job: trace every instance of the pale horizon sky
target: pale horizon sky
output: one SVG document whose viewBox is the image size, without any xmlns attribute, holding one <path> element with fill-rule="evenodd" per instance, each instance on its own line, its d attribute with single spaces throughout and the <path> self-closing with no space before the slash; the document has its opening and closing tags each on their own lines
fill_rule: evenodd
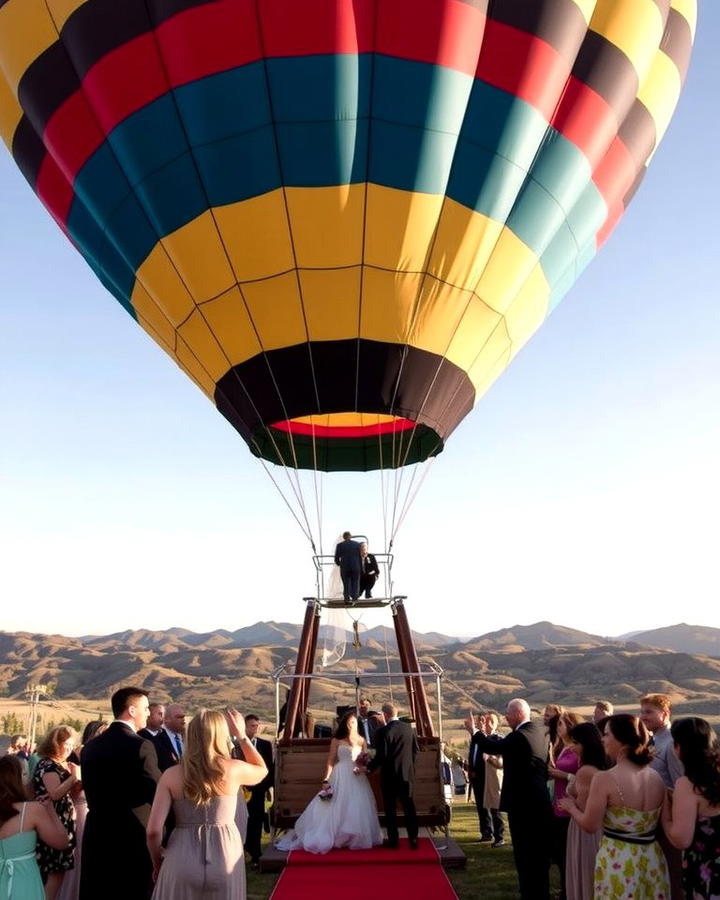
<svg viewBox="0 0 720 900">
<path fill-rule="evenodd" d="M 717 282 L 720 194 L 719 53 L 720 3 L 701 3 L 693 60 L 675 117 L 629 210 L 612 237 L 547 322 L 461 425 L 433 466 L 395 543 L 395 590 L 405 595 L 412 629 L 468 635 L 544 620 L 606 636 L 682 623 L 720 627 L 717 555 L 720 500 L 720 306 Z M 0 161 L 0 629 L 75 635 L 179 626 L 201 632 L 270 620 L 300 622 L 314 583 L 309 546 L 264 473 L 234 430 L 96 280 L 2 151 Z M 325 477 L 324 553 L 345 528 L 370 535 L 371 550 L 383 545 L 379 477 L 371 474 Z M 391 624 L 389 612 L 363 613 L 363 625 Z"/>
</svg>

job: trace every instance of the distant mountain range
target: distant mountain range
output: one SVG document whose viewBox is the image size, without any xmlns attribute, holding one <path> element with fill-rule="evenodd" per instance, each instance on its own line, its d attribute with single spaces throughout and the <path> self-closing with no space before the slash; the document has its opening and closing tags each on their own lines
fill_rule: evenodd
<svg viewBox="0 0 720 900">
<path fill-rule="evenodd" d="M 546 620 L 527 626 L 517 625 L 468 639 L 435 632 L 424 633 L 412 632 L 418 648 L 437 648 L 459 643 L 477 650 L 491 650 L 512 652 L 547 649 L 563 646 L 590 647 L 613 643 L 626 643 L 680 652 L 720 657 L 720 629 L 703 626 L 692 626 L 684 623 L 654 630 L 633 632 L 615 637 L 600 636 L 554 624 Z M 87 647 L 102 650 L 117 646 L 166 652 L 184 647 L 235 649 L 262 646 L 296 647 L 301 634 L 301 624 L 269 621 L 256 623 L 231 632 L 223 629 L 201 633 L 178 627 L 160 631 L 130 630 L 101 636 L 93 635 L 61 639 L 67 641 L 77 641 Z M 394 629 L 384 626 L 379 626 L 362 632 L 363 643 L 384 645 L 385 641 L 394 646 L 395 638 Z M 346 631 L 347 640 L 352 640 L 352 632 Z"/>
<path fill-rule="evenodd" d="M 414 634 L 420 661 L 432 661 L 444 670 L 443 696 L 447 708 L 460 716 L 468 704 L 501 706 L 509 697 L 521 695 L 540 705 L 552 700 L 570 705 L 585 705 L 600 697 L 631 705 L 645 691 L 668 692 L 682 709 L 707 714 L 720 714 L 720 629 L 683 624 L 634 634 L 631 640 L 602 637 L 544 621 L 487 633 L 466 641 L 436 632 Z M 191 708 L 201 705 L 233 702 L 268 713 L 274 706 L 273 672 L 283 664 L 292 673 L 301 625 L 269 621 L 238 629 L 196 633 L 179 627 L 161 631 L 140 630 L 78 637 L 0 632 L 0 697 L 20 697 L 29 681 L 52 682 L 56 698 L 105 700 L 121 684 L 142 684 L 159 700 L 177 699 Z M 310 703 L 326 709 L 352 698 L 355 674 L 367 689 L 381 695 L 388 689 L 382 673 L 398 670 L 393 629 L 382 626 L 361 633 L 362 648 L 352 648 L 350 633 L 346 655 L 334 668 L 316 668 Z"/>
<path fill-rule="evenodd" d="M 262 646 L 285 647 L 296 647 L 301 636 L 302 626 L 294 623 L 279 623 L 271 621 L 257 623 L 231 632 L 221 629 L 205 633 L 197 633 L 181 628 L 172 628 L 162 631 L 150 631 L 146 629 L 119 632 L 103 636 L 88 635 L 77 638 L 84 646 L 102 650 L 119 646 L 131 648 L 167 652 L 185 647 L 226 649 L 237 649 Z M 412 632 L 417 648 L 426 647 L 435 648 L 459 642 L 458 638 L 434 632 L 426 633 Z M 379 626 L 362 632 L 363 643 L 370 646 L 384 645 L 386 640 L 395 645 L 395 630 L 386 626 Z M 352 641 L 352 632 L 348 630 L 346 634 L 347 641 Z M 324 635 L 326 626 L 320 625 L 320 638 Z"/>
</svg>

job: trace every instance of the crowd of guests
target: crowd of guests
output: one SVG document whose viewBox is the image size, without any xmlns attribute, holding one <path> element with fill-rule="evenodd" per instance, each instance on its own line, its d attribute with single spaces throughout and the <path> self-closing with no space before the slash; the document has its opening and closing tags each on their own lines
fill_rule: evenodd
<svg viewBox="0 0 720 900">
<path fill-rule="evenodd" d="M 542 900 L 550 896 L 549 873 L 553 864 L 559 868 L 562 899 L 579 900 L 607 897 L 640 900 L 679 900 L 720 898 L 720 748 L 715 733 L 705 719 L 690 717 L 671 722 L 671 699 L 662 693 L 643 696 L 637 714 L 615 714 L 610 701 L 597 701 L 591 721 L 555 703 L 545 707 L 542 719 L 532 717 L 529 704 L 523 698 L 510 701 L 504 716 L 511 731 L 503 736 L 497 734 L 497 713 L 469 716 L 464 725 L 471 734 L 468 750 L 468 779 L 477 803 L 480 839 L 501 845 L 495 818 L 503 822 L 499 810 L 507 814 L 521 897 Z M 493 772 L 504 775 L 498 810 L 489 803 L 486 782 Z"/>
<path fill-rule="evenodd" d="M 266 794 L 273 781 L 272 745 L 257 736 L 261 723 L 256 715 L 243 716 L 231 708 L 224 711 L 201 710 L 187 725 L 184 710 L 177 704 L 150 704 L 146 690 L 130 687 L 115 692 L 111 699 L 113 721 L 88 723 L 81 740 L 70 726 L 55 727 L 42 739 L 34 759 L 15 741 L 0 762 L 0 896 L 25 900 L 147 900 L 196 900 L 215 897 L 238 900 L 245 897 L 245 852 L 249 852 L 251 866 L 259 860 Z"/>
<path fill-rule="evenodd" d="M 81 900 L 143 898 L 178 900 L 217 897 L 240 900 L 245 897 L 245 864 L 258 865 L 268 796 L 274 780 L 272 744 L 259 737 L 260 718 L 231 710 L 198 712 L 188 724 L 181 705 L 152 703 L 143 689 L 128 687 L 112 696 L 113 722 L 89 722 L 80 738 L 70 726 L 53 727 L 32 754 L 22 736 L 15 736 L 0 763 L 0 897 L 20 897 L 24 900 Z M 605 897 L 661 900 L 720 897 L 720 748 L 712 727 L 700 717 L 672 720 L 670 699 L 661 693 L 643 696 L 636 714 L 615 714 L 610 701 L 597 702 L 591 721 L 559 704 L 548 704 L 541 718 L 532 716 L 529 704 L 520 697 L 509 702 L 504 715 L 509 731 L 500 732 L 500 715 L 492 710 L 467 717 L 468 755 L 464 762 L 440 757 L 449 782 L 465 777 L 478 811 L 479 840 L 501 848 L 510 832 L 521 898 L 549 898 L 549 873 L 553 864 L 560 870 L 561 897 L 576 900 Z M 353 713 L 361 736 L 370 747 L 381 719 L 364 696 Z"/>
</svg>

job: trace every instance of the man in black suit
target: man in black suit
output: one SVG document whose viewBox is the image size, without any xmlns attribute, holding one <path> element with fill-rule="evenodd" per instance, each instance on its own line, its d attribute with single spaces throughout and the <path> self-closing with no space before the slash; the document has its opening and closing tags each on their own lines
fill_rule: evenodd
<svg viewBox="0 0 720 900">
<path fill-rule="evenodd" d="M 360 544 L 351 539 L 351 533 L 347 531 L 343 533 L 343 541 L 335 546 L 335 564 L 339 566 L 343 589 L 344 600 L 348 602 L 357 600 L 359 595 L 360 587 L 361 565 Z"/>
<path fill-rule="evenodd" d="M 378 713 L 371 709 L 370 699 L 366 696 L 362 696 L 359 701 L 359 705 L 356 711 L 357 725 L 360 736 L 364 738 L 369 748 L 375 748 L 375 737 L 377 732 L 381 726 L 381 718 Z"/>
<path fill-rule="evenodd" d="M 162 772 L 179 762 L 183 755 L 185 723 L 185 713 L 183 707 L 178 704 L 170 704 L 165 711 L 163 726 L 154 739 L 160 771 Z"/>
<path fill-rule="evenodd" d="M 165 712 L 165 706 L 161 703 L 153 702 L 149 704 L 149 714 L 146 728 L 141 729 L 137 732 L 141 737 L 152 740 L 157 736 L 162 728 Z"/>
<path fill-rule="evenodd" d="M 415 773 L 415 758 L 419 749 L 417 737 L 411 725 L 398 720 L 396 707 L 391 703 L 386 703 L 381 707 L 387 723 L 377 731 L 375 737 L 376 754 L 368 766 L 368 771 L 380 770 L 380 778 L 387 832 L 387 846 L 397 848 L 399 844 L 399 836 L 397 822 L 397 803 L 399 799 L 403 809 L 410 847 L 416 850 L 418 845 L 418 822 L 413 796 Z"/>
<path fill-rule="evenodd" d="M 146 726 L 149 710 L 147 693 L 140 688 L 126 687 L 113 694 L 111 701 L 114 719 L 105 732 L 86 744 L 81 753 L 82 779 L 88 803 L 82 850 L 84 857 L 81 871 L 80 900 L 145 900 L 152 891 L 152 863 L 147 849 L 145 828 L 160 774 L 154 744 L 135 733 Z"/>
<path fill-rule="evenodd" d="M 549 871 L 551 854 L 552 808 L 547 786 L 548 744 L 543 724 L 530 720 L 530 707 L 524 699 L 513 699 L 507 704 L 506 719 L 512 731 L 501 740 L 494 740 L 478 732 L 474 737 L 480 750 L 485 753 L 503 757 L 504 777 L 499 808 L 507 813 L 522 900 L 546 900 L 549 896 Z"/>
<path fill-rule="evenodd" d="M 363 542 L 360 546 L 361 564 L 360 593 L 364 592 L 367 599 L 372 598 L 372 590 L 380 573 L 375 556 L 369 553 L 367 544 Z"/>
<path fill-rule="evenodd" d="M 485 763 L 483 751 L 480 747 L 479 737 L 483 735 L 482 717 L 475 718 L 471 710 L 464 724 L 471 736 L 468 757 L 468 779 L 471 785 L 478 815 L 480 832 L 480 842 L 491 841 L 493 837 L 492 830 L 492 823 L 489 810 L 484 807 L 485 775 Z"/>
<path fill-rule="evenodd" d="M 258 716 L 254 714 L 247 714 L 245 718 L 246 735 L 263 759 L 268 769 L 268 774 L 260 783 L 250 788 L 250 798 L 247 802 L 248 813 L 247 834 L 245 842 L 245 849 L 250 856 L 251 864 L 255 869 L 258 865 L 261 854 L 261 839 L 263 826 L 265 818 L 265 799 L 267 791 L 274 786 L 274 763 L 271 743 L 257 736 L 261 728 L 261 723 Z"/>
</svg>

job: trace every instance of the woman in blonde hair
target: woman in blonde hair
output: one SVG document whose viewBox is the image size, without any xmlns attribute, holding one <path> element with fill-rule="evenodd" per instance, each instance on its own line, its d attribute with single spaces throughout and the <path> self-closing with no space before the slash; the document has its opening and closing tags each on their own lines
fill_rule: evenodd
<svg viewBox="0 0 720 900">
<path fill-rule="evenodd" d="M 258 784 L 267 774 L 265 763 L 246 735 L 243 716 L 230 709 L 227 714 L 204 709 L 193 717 L 187 728 L 184 754 L 180 763 L 166 770 L 158 785 L 147 827 L 147 841 L 153 864 L 153 876 L 156 882 L 152 900 L 245 900 L 245 871 L 243 843 L 235 821 L 237 804 L 242 802 L 242 787 Z M 164 823 L 172 806 L 176 823 L 163 857 L 161 842 Z M 231 759 L 231 743 L 228 721 L 246 761 Z"/>
</svg>

